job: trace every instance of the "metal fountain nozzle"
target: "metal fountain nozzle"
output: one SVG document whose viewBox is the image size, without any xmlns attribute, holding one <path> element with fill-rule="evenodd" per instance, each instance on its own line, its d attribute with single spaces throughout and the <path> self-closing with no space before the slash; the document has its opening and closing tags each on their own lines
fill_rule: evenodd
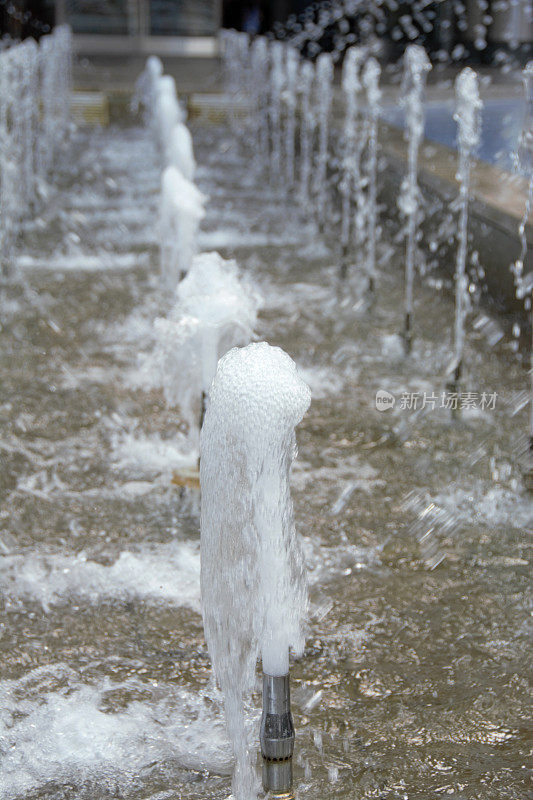
<svg viewBox="0 0 533 800">
<path fill-rule="evenodd" d="M 263 761 L 262 778 L 264 791 L 269 791 L 272 797 L 281 800 L 293 800 L 294 796 L 292 790 L 292 759 L 294 748 L 295 735 L 290 706 L 290 697 L 289 674 L 281 676 L 274 676 L 263 673 L 263 707 L 260 731 L 260 742 Z"/>
</svg>

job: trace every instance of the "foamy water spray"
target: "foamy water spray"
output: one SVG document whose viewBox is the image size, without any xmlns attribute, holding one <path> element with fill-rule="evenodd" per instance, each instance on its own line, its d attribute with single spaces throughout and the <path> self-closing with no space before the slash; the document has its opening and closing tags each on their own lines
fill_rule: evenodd
<svg viewBox="0 0 533 800">
<path fill-rule="evenodd" d="M 263 166 L 269 147 L 268 106 L 268 69 L 269 65 L 268 56 L 268 42 L 265 37 L 260 36 L 255 38 L 250 47 L 250 51 L 253 91 L 253 96 L 255 100 L 255 131 L 256 135 L 255 146 L 255 156 L 259 167 Z"/>
<path fill-rule="evenodd" d="M 366 203 L 366 268 L 368 279 L 368 287 L 371 295 L 375 294 L 376 282 L 376 248 L 377 226 L 377 170 L 378 120 L 381 95 L 379 84 L 381 69 L 377 60 L 372 57 L 367 60 L 363 73 L 362 81 L 365 88 L 368 107 L 367 112 L 367 161 L 368 195 Z"/>
<path fill-rule="evenodd" d="M 358 126 L 359 94 L 361 90 L 360 73 L 361 66 L 367 50 L 362 47 L 351 47 L 347 51 L 343 65 L 342 86 L 345 108 L 344 131 L 344 149 L 343 174 L 340 186 L 342 201 L 341 234 L 342 253 L 341 270 L 341 277 L 345 279 L 347 272 L 347 262 L 352 231 L 352 205 L 351 200 L 355 193 L 357 198 L 361 180 L 360 166 L 363 138 Z M 360 230 L 360 226 L 356 215 L 355 227 L 356 233 Z M 360 237 L 356 237 L 356 246 L 360 244 Z"/>
<path fill-rule="evenodd" d="M 137 80 L 135 86 L 135 91 L 132 100 L 132 109 L 136 114 L 142 106 L 144 123 L 150 126 L 154 124 L 155 107 L 157 90 L 157 84 L 158 80 L 163 74 L 163 65 L 160 59 L 156 56 L 149 56 L 143 71 Z"/>
<path fill-rule="evenodd" d="M 264 701 L 260 740 L 264 763 L 263 779 L 266 789 L 278 794 L 291 791 L 293 732 L 289 701 L 289 648 L 301 654 L 304 642 L 302 624 L 308 608 L 303 558 L 294 525 L 288 476 L 295 451 L 295 428 L 310 404 L 310 390 L 297 374 L 293 360 L 279 348 L 261 343 L 230 351 L 220 360 L 211 390 L 201 438 L 201 586 L 205 635 L 216 678 L 224 695 L 227 726 L 236 760 L 233 782 L 234 800 L 248 800 L 256 795 L 254 749 L 247 732 L 245 706 L 255 684 L 256 659 L 262 657 Z"/>
<path fill-rule="evenodd" d="M 161 183 L 160 226 L 160 258 L 162 278 L 165 290 L 173 292 L 190 267 L 197 248 L 197 236 L 201 220 L 204 216 L 204 198 L 194 183 L 186 179 L 175 166 L 168 166 L 163 173 Z"/>
<path fill-rule="evenodd" d="M 246 344 L 251 340 L 256 322 L 259 298 L 240 280 L 236 262 L 223 259 L 216 251 L 196 255 L 187 276 L 178 284 L 175 304 L 167 318 L 156 319 L 154 324 L 155 342 L 154 349 L 144 360 L 142 368 L 142 383 L 145 388 L 162 388 L 167 406 L 180 409 L 181 418 L 186 423 L 188 452 L 197 456 L 205 399 L 214 376 L 219 358 L 233 347 Z"/>
<path fill-rule="evenodd" d="M 521 244 L 521 250 L 518 258 L 511 267 L 514 279 L 517 299 L 523 299 L 525 309 L 529 312 L 532 334 L 533 338 L 533 276 L 531 272 L 524 276 L 524 264 L 527 253 L 527 247 L 526 226 L 530 215 L 533 202 L 533 61 L 529 61 L 523 72 L 523 78 L 525 102 L 525 111 L 523 127 L 519 144 L 517 166 L 528 179 L 528 188 L 524 213 L 519 228 L 519 233 Z M 533 492 L 533 341 L 532 339 L 530 358 L 530 415 L 527 459 L 524 468 L 524 479 L 528 489 Z"/>
<path fill-rule="evenodd" d="M 431 64 L 424 49 L 417 45 L 411 45 L 406 48 L 405 54 L 402 93 L 406 116 L 406 136 L 408 143 L 408 172 L 403 184 L 399 203 L 400 209 L 407 218 L 407 242 L 405 284 L 405 310 L 404 333 L 406 352 L 411 353 L 412 338 L 413 289 L 419 210 L 419 191 L 417 178 L 419 146 L 424 134 L 424 92 L 427 74 L 431 68 Z"/>
<path fill-rule="evenodd" d="M 296 119 L 297 90 L 299 75 L 299 54 L 297 50 L 290 45 L 285 47 L 286 53 L 286 86 L 284 95 L 285 97 L 286 115 L 285 134 L 285 174 L 291 188 L 294 186 L 295 176 L 295 153 Z"/>
<path fill-rule="evenodd" d="M 271 179 L 278 182 L 281 177 L 282 128 L 281 127 L 281 106 L 282 94 L 284 83 L 284 70 L 283 66 L 284 54 L 284 46 L 282 42 L 276 41 L 270 42 L 270 59 L 271 69 L 270 86 L 271 90 L 270 103 L 270 135 L 271 157 L 270 161 Z"/>
<path fill-rule="evenodd" d="M 162 152 L 164 153 L 169 141 L 170 136 L 172 131 L 177 124 L 185 121 L 186 115 L 179 102 L 176 89 L 175 81 L 171 76 L 163 75 L 157 79 L 155 91 L 155 117 L 154 121 Z"/>
<path fill-rule="evenodd" d="M 305 60 L 300 67 L 300 102 L 301 106 L 300 125 L 300 165 L 299 188 L 299 199 L 302 204 L 307 204 L 309 200 L 312 165 L 313 142 L 316 120 L 312 99 L 313 85 L 315 77 L 315 67 L 311 61 Z"/>
<path fill-rule="evenodd" d="M 329 137 L 329 125 L 332 101 L 333 63 L 331 55 L 327 53 L 321 53 L 317 60 L 316 67 L 316 100 L 318 120 L 318 147 L 316 161 L 315 179 L 316 207 L 318 223 L 321 227 L 325 224 L 326 218 L 327 186 L 328 149 Z"/>
<path fill-rule="evenodd" d="M 454 361 L 452 366 L 453 378 L 450 385 L 454 392 L 458 390 L 462 372 L 465 331 L 465 317 L 467 304 L 469 300 L 467 283 L 466 266 L 468 227 L 468 213 L 472 159 L 475 150 L 479 143 L 481 128 L 481 116 L 482 102 L 479 95 L 477 74 L 470 68 L 464 68 L 457 77 L 455 86 L 456 98 L 456 107 L 454 118 L 458 125 L 459 162 L 458 177 L 460 188 L 460 215 L 458 233 L 458 249 L 456 262 L 455 283 Z"/>
</svg>

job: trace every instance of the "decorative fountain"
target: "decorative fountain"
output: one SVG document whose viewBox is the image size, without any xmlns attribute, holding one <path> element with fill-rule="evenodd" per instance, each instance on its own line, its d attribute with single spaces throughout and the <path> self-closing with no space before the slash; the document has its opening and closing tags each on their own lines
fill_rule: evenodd
<svg viewBox="0 0 533 800">
<path fill-rule="evenodd" d="M 283 343 L 303 363 L 311 385 L 330 384 L 305 425 L 303 460 L 295 473 L 295 497 L 305 523 L 313 613 L 308 615 L 313 644 L 293 706 L 302 710 L 298 754 L 304 777 L 299 794 L 313 798 L 331 793 L 464 792 L 519 800 L 526 792 L 522 752 L 527 686 L 515 678 L 524 671 L 524 580 L 529 566 L 521 535 L 531 522 L 531 508 L 514 475 L 506 410 L 476 415 L 471 425 L 434 425 L 422 416 L 411 415 L 409 437 L 374 438 L 386 418 L 373 407 L 375 382 L 426 389 L 432 365 L 377 352 L 386 315 L 400 327 L 404 297 L 407 347 L 422 206 L 420 166 L 425 64 L 410 48 L 405 58 L 408 158 L 396 175 L 406 176 L 402 202 L 408 225 L 388 241 L 396 229 L 397 192 L 392 192 L 391 215 L 379 214 L 386 150 L 378 151 L 378 118 L 383 108 L 375 34 L 380 34 L 382 3 L 362 4 L 367 13 L 354 32 L 342 15 L 362 7 L 351 0 L 310 9 L 307 20 L 292 23 L 284 42 L 224 33 L 231 127 L 220 134 L 198 128 L 202 189 L 214 194 L 210 222 L 227 222 L 228 206 L 251 230 L 260 215 L 264 244 L 242 258 L 246 280 L 233 263 L 214 253 L 197 254 L 204 196 L 193 183 L 196 162 L 173 80 L 149 59 L 140 97 L 159 155 L 142 164 L 150 133 L 140 128 L 76 133 L 101 172 L 87 170 L 87 193 L 58 189 L 60 226 L 37 218 L 21 263 L 47 267 L 30 275 L 41 304 L 37 315 L 13 301 L 15 324 L 1 325 L 5 344 L 2 420 L 8 420 L 0 445 L 8 463 L 1 546 L 3 590 L 8 587 L 0 690 L 7 711 L 0 725 L 8 800 L 24 795 L 85 793 L 92 800 L 116 780 L 117 793 L 150 797 L 227 794 L 228 746 L 201 641 L 198 550 L 205 634 L 214 673 L 224 697 L 227 730 L 234 755 L 234 800 L 251 800 L 259 789 L 255 771 L 256 743 L 263 757 L 263 788 L 276 798 L 293 798 L 294 729 L 289 685 L 290 653 L 302 655 L 308 606 L 304 558 L 295 530 L 288 473 L 295 453 L 295 427 L 305 415 L 311 396 L 288 354 L 265 343 L 249 344 L 258 318 L 253 280 L 265 290 L 266 313 L 260 317 L 260 337 Z M 65 242 L 85 236 L 92 247 L 91 217 L 106 217 L 111 187 L 119 224 L 98 227 L 108 248 L 124 248 L 124 221 L 137 214 L 151 227 L 152 186 L 162 170 L 162 282 L 140 270 L 115 274 L 112 260 L 97 264 L 102 279 L 84 281 L 76 262 L 38 260 L 55 235 L 62 254 Z M 29 137 L 38 45 L 27 43 L 27 93 L 17 109 L 10 92 L 0 94 L 2 190 L 13 185 L 14 232 L 39 193 L 30 163 L 51 157 Z M 177 503 L 167 481 L 137 474 L 107 452 L 117 428 L 156 431 L 164 462 L 184 422 L 193 468 L 173 481 L 196 485 L 201 450 L 201 547 L 193 503 Z M 471 163 L 479 136 L 479 98 L 475 73 L 463 72 L 457 82 L 461 193 L 454 330 L 456 391 L 465 357 L 466 265 Z M 342 266 L 344 273 L 353 253 L 353 281 L 374 290 L 388 247 L 399 270 L 382 270 L 380 314 L 365 314 L 360 327 L 337 320 L 339 285 L 322 254 L 337 232 L 335 211 L 340 199 Z M 282 189 L 296 184 L 307 216 L 315 215 L 327 235 L 317 253 L 279 243 L 280 210 L 290 215 L 292 197 L 283 206 Z M 530 179 L 530 192 L 519 231 L 522 246 L 513 270 L 518 296 L 531 311 L 531 280 L 526 267 L 526 224 L 531 206 L 531 109 L 524 125 L 519 167 Z M 495 353 L 491 372 L 480 343 L 472 336 L 473 376 L 497 380 L 511 395 L 524 378 L 515 362 Z M 37 93 L 56 104 L 42 131 L 44 142 L 61 142 L 64 126 L 54 71 Z M 165 403 L 157 403 L 123 377 L 131 374 L 154 314 L 155 345 L 143 363 L 141 387 L 162 389 Z M 420 315 L 420 350 L 441 357 L 448 347 Z M 444 768 L 420 770 L 420 728 L 432 738 L 432 758 Z M 347 51 L 341 92 L 335 90 L 331 68 L 348 44 L 361 41 L 364 47 Z M 262 171 L 250 201 L 251 145 L 254 167 L 270 170 L 277 191 L 264 190 Z M 436 644 L 444 653 L 457 648 L 444 677 L 431 663 Z M 257 663 L 261 658 L 263 710 L 260 718 L 249 698 L 257 687 Z M 442 238 L 453 246 L 453 212 L 441 211 Z M 39 362 L 37 388 L 27 393 L 27 365 Z M 22 187 L 15 186 L 6 153 L 15 152 Z M 0 75 L 21 80 L 19 54 Z M 322 38 L 334 24 L 331 54 L 319 56 Z M 406 287 L 402 286 L 403 260 L 395 246 L 406 233 Z M 119 300 L 112 310 L 98 300 L 110 287 Z M 413 18 L 403 15 L 397 24 L 415 40 Z M 416 286 L 430 306 L 435 298 L 429 281 Z M 493 690 L 494 667 L 501 671 L 505 694 Z M 460 760 L 450 755 L 449 741 L 464 742 Z M 500 763 L 503 741 L 519 754 Z M 471 653 L 490 643 L 490 662 Z M 417 485 L 406 503 L 405 475 Z M 454 316 L 444 289 L 440 309 Z M 15 112 L 12 131 L 4 117 L 6 106 Z M 340 119 L 341 162 L 334 149 Z M 147 244 L 146 260 L 156 270 L 156 258 Z M 530 103 L 530 66 L 523 75 Z M 228 159 L 228 138 L 240 141 Z M 491 757 L 479 764 L 480 743 Z M 447 726 L 446 742 L 441 737 L 443 708 Z M 357 389 L 347 416 L 345 398 Z M 84 179 L 68 169 L 77 189 Z M 317 61 L 294 58 L 303 50 Z"/>
<path fill-rule="evenodd" d="M 236 758 L 233 785 L 234 800 L 249 800 L 255 793 L 254 749 L 246 726 L 245 702 L 255 685 L 256 661 L 261 656 L 263 672 L 263 712 L 260 737 L 263 760 L 263 786 L 274 797 L 291 797 L 294 732 L 290 711 L 289 678 L 289 649 L 301 654 L 304 642 L 302 626 L 307 606 L 304 561 L 294 525 L 289 483 L 289 473 L 295 449 L 295 428 L 310 404 L 310 390 L 298 376 L 294 362 L 281 349 L 260 343 L 229 351 L 219 363 L 210 394 L 201 437 L 200 481 L 202 494 L 201 529 L 201 578 L 204 630 L 215 675 L 224 696 L 227 727 Z"/>
</svg>

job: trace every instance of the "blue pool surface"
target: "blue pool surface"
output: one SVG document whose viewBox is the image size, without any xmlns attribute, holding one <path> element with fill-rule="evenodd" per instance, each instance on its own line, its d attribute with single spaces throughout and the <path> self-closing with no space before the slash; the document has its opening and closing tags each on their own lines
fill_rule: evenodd
<svg viewBox="0 0 533 800">
<path fill-rule="evenodd" d="M 480 159 L 499 166 L 504 169 L 513 170 L 512 154 L 516 151 L 524 114 L 524 103 L 518 99 L 487 100 L 483 106 L 481 142 L 477 154 Z M 453 118 L 454 104 L 453 99 L 449 101 L 432 102 L 426 103 L 426 113 L 425 136 L 428 139 L 456 149 L 457 125 Z M 405 117 L 403 108 L 388 106 L 384 106 L 382 115 L 386 122 L 405 128 Z"/>
</svg>

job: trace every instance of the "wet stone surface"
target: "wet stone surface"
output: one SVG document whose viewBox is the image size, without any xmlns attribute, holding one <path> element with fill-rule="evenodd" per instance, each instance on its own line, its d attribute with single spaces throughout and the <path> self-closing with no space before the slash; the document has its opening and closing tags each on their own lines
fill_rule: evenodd
<svg viewBox="0 0 533 800">
<path fill-rule="evenodd" d="M 347 286 L 339 286 L 337 240 L 322 240 L 294 200 L 251 170 L 249 154 L 238 154 L 226 129 L 198 127 L 194 132 L 200 189 L 210 197 L 200 245 L 236 258 L 244 276 L 264 297 L 256 338 L 282 346 L 296 361 L 313 392 L 312 406 L 298 430 L 299 455 L 292 477 L 297 527 L 304 539 L 312 604 L 306 652 L 292 669 L 296 747 L 296 776 L 301 798 L 433 798 L 443 796 L 472 800 L 523 800 L 528 791 L 528 654 L 531 632 L 530 595 L 532 505 L 521 484 L 518 456 L 528 417 L 520 401 L 528 379 L 505 338 L 493 347 L 469 325 L 464 391 L 497 393 L 495 408 L 466 410 L 456 421 L 442 408 L 402 409 L 401 393 L 442 394 L 450 349 L 453 306 L 450 288 L 433 279 L 415 285 L 415 348 L 410 361 L 401 354 L 402 246 L 391 250 L 385 223 L 378 293 L 374 308 L 363 307 L 364 276 L 355 264 Z M 139 355 L 152 347 L 152 320 L 169 309 L 158 282 L 157 214 L 160 165 L 147 133 L 137 127 L 77 133 L 64 159 L 46 211 L 25 226 L 13 274 L 1 286 L 0 370 L 1 472 L 0 580 L 3 608 L 0 632 L 0 740 L 3 797 L 47 800 L 123 798 L 225 798 L 229 794 L 231 766 L 219 698 L 213 688 L 199 610 L 199 498 L 194 491 L 172 485 L 172 459 L 181 425 L 179 410 L 167 411 L 162 396 L 136 385 Z M 381 388 L 397 398 L 393 410 L 378 412 L 374 399 Z"/>
</svg>

